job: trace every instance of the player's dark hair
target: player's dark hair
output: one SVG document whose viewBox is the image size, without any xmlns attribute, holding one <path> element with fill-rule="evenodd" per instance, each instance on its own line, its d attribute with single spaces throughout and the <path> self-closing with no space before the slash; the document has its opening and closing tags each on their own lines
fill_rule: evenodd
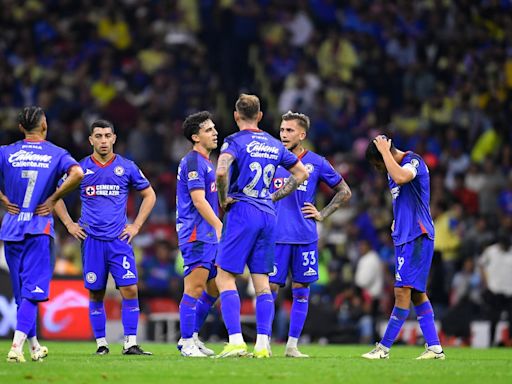
<svg viewBox="0 0 512 384">
<path fill-rule="evenodd" d="M 194 144 L 192 137 L 194 134 L 198 134 L 201 125 L 207 120 L 212 118 L 212 114 L 207 111 L 202 111 L 195 113 L 188 116 L 183 123 L 183 129 L 184 135 L 188 140 Z"/>
<path fill-rule="evenodd" d="M 107 120 L 101 119 L 93 122 L 90 127 L 90 133 L 92 134 L 95 128 L 111 128 L 113 134 L 114 132 L 115 134 L 113 123 Z"/>
<path fill-rule="evenodd" d="M 372 138 L 366 150 L 365 157 L 368 162 L 373 163 L 380 162 L 384 162 L 382 155 L 377 148 Z M 390 149 L 392 153 L 396 150 L 394 146 L 393 142 L 391 142 L 391 147 Z"/>
<path fill-rule="evenodd" d="M 299 125 L 307 131 L 309 130 L 310 126 L 310 120 L 308 116 L 304 114 L 295 112 L 292 112 L 291 110 L 282 115 L 282 120 L 286 121 L 295 120 L 296 120 Z"/>
<path fill-rule="evenodd" d="M 255 120 L 260 112 L 260 101 L 258 97 L 254 95 L 245 94 L 241 94 L 238 99 L 235 105 L 235 110 L 239 113 L 242 120 Z"/>
<path fill-rule="evenodd" d="M 39 126 L 41 120 L 44 115 L 44 111 L 41 107 L 33 106 L 29 106 L 31 107 L 26 107 L 19 113 L 18 118 L 18 123 L 27 131 L 31 131 L 35 128 Z"/>
</svg>

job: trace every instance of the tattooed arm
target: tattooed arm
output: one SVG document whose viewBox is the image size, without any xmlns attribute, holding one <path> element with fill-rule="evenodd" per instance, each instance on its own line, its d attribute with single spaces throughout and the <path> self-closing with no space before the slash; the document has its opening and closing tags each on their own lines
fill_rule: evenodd
<svg viewBox="0 0 512 384">
<path fill-rule="evenodd" d="M 216 182 L 220 205 L 225 211 L 229 205 L 229 204 L 233 203 L 233 199 L 228 197 L 229 171 L 231 165 L 234 160 L 234 158 L 231 154 L 227 153 L 222 153 L 219 157 L 216 172 Z"/>
<path fill-rule="evenodd" d="M 312 218 L 318 221 L 322 221 L 329 216 L 335 211 L 339 208 L 351 198 L 351 191 L 344 179 L 333 189 L 337 192 L 336 193 L 327 206 L 320 212 L 316 208 L 313 204 L 306 202 L 303 208 L 301 209 L 303 213 L 305 218 Z"/>
<path fill-rule="evenodd" d="M 272 201 L 275 202 L 287 196 L 297 189 L 300 184 L 306 180 L 309 176 L 309 174 L 302 162 L 298 161 L 294 166 L 288 170 L 292 173 L 282 188 L 274 192 L 271 196 Z"/>
</svg>

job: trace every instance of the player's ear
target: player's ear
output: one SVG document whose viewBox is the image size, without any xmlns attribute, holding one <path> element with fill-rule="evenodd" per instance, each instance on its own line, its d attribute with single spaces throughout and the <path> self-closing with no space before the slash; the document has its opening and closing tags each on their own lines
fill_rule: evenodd
<svg viewBox="0 0 512 384">
<path fill-rule="evenodd" d="M 199 142 L 200 141 L 199 138 L 198 134 L 193 134 L 191 137 L 191 138 L 194 143 L 194 144 Z"/>
<path fill-rule="evenodd" d="M 92 147 L 94 144 L 93 145 L 92 135 L 89 136 L 89 141 Z"/>
<path fill-rule="evenodd" d="M 263 115 L 263 112 L 261 111 L 258 112 L 257 120 L 258 124 L 262 119 Z"/>
<path fill-rule="evenodd" d="M 239 115 L 237 111 L 235 110 L 233 113 L 234 119 L 237 123 L 239 120 Z"/>
<path fill-rule="evenodd" d="M 116 134 L 113 134 L 113 144 L 115 144 L 117 138 Z"/>
</svg>

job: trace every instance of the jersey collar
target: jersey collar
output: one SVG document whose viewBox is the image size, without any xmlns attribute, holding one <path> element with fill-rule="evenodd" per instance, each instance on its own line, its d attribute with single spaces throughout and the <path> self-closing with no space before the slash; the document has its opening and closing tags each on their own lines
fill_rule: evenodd
<svg viewBox="0 0 512 384">
<path fill-rule="evenodd" d="M 101 168 L 104 168 L 110 165 L 116 158 L 116 154 L 114 154 L 114 156 L 107 162 L 103 164 L 95 159 L 93 155 L 90 156 L 91 159 L 95 164 Z"/>
</svg>

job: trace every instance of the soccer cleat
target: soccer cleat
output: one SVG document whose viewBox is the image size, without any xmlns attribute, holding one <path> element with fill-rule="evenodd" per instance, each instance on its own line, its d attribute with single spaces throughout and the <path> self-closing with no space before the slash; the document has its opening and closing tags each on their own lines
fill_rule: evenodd
<svg viewBox="0 0 512 384">
<path fill-rule="evenodd" d="M 299 351 L 297 347 L 286 347 L 285 353 L 285 357 L 300 358 L 309 358 L 309 355 L 304 354 Z"/>
<path fill-rule="evenodd" d="M 382 347 L 380 343 L 377 343 L 375 348 L 371 351 L 362 355 L 363 358 L 372 360 L 373 359 L 389 359 L 389 351 L 385 351 L 383 347 Z"/>
<path fill-rule="evenodd" d="M 98 355 L 105 355 L 109 354 L 109 350 L 108 346 L 99 346 L 95 354 Z"/>
<path fill-rule="evenodd" d="M 238 344 L 234 344 L 226 343 L 224 349 L 219 354 L 214 357 L 218 358 L 237 357 L 246 357 L 250 354 L 247 353 L 247 347 L 246 343 Z"/>
<path fill-rule="evenodd" d="M 15 350 L 11 349 L 8 353 L 6 361 L 8 362 L 15 363 L 25 363 L 26 361 L 22 352 L 20 353 L 16 352 Z"/>
<path fill-rule="evenodd" d="M 34 351 L 31 352 L 31 357 L 32 361 L 43 361 L 44 358 L 48 356 L 48 348 L 45 346 L 39 346 L 39 348 Z"/>
<path fill-rule="evenodd" d="M 181 355 L 185 357 L 198 357 L 200 358 L 209 357 L 203 353 L 195 343 L 194 343 L 187 345 L 183 345 L 180 351 Z"/>
<path fill-rule="evenodd" d="M 254 349 L 253 353 L 253 357 L 256 358 L 270 358 L 270 354 L 268 348 L 263 348 L 259 350 Z"/>
<path fill-rule="evenodd" d="M 198 339 L 194 339 L 195 344 L 202 353 L 207 356 L 214 356 L 215 354 L 215 352 L 207 347 L 205 345 L 202 341 Z"/>
<path fill-rule="evenodd" d="M 437 359 L 444 360 L 446 357 L 444 353 L 444 351 L 438 352 L 440 353 L 434 352 L 431 348 L 430 350 L 426 344 L 425 346 L 426 350 L 418 357 L 417 356 L 416 360 L 426 360 Z"/>
<path fill-rule="evenodd" d="M 123 349 L 122 352 L 123 355 L 152 355 L 152 353 L 147 351 L 145 351 L 138 345 L 132 345 L 132 346 L 126 349 Z"/>
</svg>

